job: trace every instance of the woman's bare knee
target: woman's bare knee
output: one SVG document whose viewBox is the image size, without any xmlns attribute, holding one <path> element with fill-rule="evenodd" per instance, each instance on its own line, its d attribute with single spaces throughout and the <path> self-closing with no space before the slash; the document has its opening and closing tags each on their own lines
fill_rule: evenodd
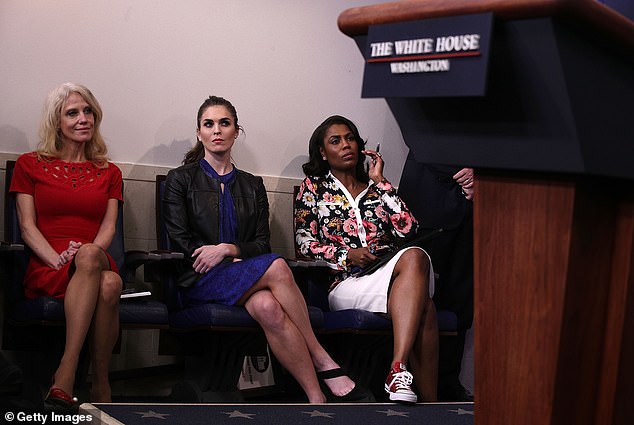
<svg viewBox="0 0 634 425">
<path fill-rule="evenodd" d="M 284 281 L 293 280 L 292 272 L 283 258 L 278 258 L 271 263 L 265 274 L 275 282 L 280 281 Z"/>
<path fill-rule="evenodd" d="M 284 321 L 285 313 L 277 300 L 269 290 L 261 290 L 253 294 L 245 303 L 245 307 L 253 318 L 264 327 L 279 327 Z"/>
<path fill-rule="evenodd" d="M 409 249 L 401 255 L 394 269 L 392 285 L 388 295 L 388 309 L 391 313 L 391 306 L 400 304 L 404 301 L 415 298 L 420 300 L 422 309 L 427 301 L 431 300 L 429 294 L 429 272 L 430 262 L 425 252 L 418 249 Z"/>
<path fill-rule="evenodd" d="M 99 246 L 95 244 L 89 243 L 90 244 L 85 244 L 80 247 L 75 255 L 74 260 L 76 268 L 81 269 L 85 268 L 90 269 L 98 269 L 103 268 L 105 260 L 107 263 L 107 257 L 103 249 Z"/>
<path fill-rule="evenodd" d="M 115 305 L 119 303 L 122 287 L 122 280 L 120 276 L 116 273 L 112 271 L 104 271 L 101 273 L 100 290 L 100 294 L 99 296 L 101 301 L 109 305 Z"/>
<path fill-rule="evenodd" d="M 265 288 L 274 291 L 282 289 L 285 286 L 297 286 L 295 282 L 293 274 L 284 259 L 280 258 L 272 262 L 272 263 L 258 282 L 261 289 Z"/>
<path fill-rule="evenodd" d="M 427 254 L 423 251 L 419 249 L 407 249 L 400 257 L 395 266 L 394 272 L 398 273 L 409 270 L 419 270 L 425 278 L 429 272 L 430 263 Z"/>
</svg>

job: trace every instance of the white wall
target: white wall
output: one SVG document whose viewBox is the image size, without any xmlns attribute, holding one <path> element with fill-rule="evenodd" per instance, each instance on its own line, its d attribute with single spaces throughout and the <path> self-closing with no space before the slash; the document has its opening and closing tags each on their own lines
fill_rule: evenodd
<svg viewBox="0 0 634 425">
<path fill-rule="evenodd" d="M 356 122 L 372 149 L 380 141 L 386 162 L 385 176 L 397 185 L 407 150 L 395 120 L 382 99 L 360 99 L 364 60 L 353 40 L 342 34 L 335 25 L 338 15 L 346 8 L 382 2 L 363 0 L 162 0 L 110 0 L 106 1 L 84 0 L 1 0 L 0 8 L 0 152 L 19 153 L 34 149 L 37 144 L 37 127 L 44 99 L 50 88 L 67 81 L 82 83 L 91 88 L 104 108 L 103 132 L 107 139 L 111 158 L 117 162 L 175 167 L 194 141 L 195 117 L 198 107 L 208 94 L 222 95 L 233 102 L 246 133 L 234 150 L 234 159 L 239 167 L 257 174 L 293 178 L 303 177 L 300 165 L 306 161 L 308 139 L 313 129 L 329 114 L 342 114 Z"/>
</svg>

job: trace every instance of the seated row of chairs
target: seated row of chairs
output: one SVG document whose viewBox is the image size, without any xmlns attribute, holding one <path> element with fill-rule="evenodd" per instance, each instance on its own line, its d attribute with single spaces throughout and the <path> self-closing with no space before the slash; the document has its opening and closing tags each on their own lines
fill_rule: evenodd
<svg viewBox="0 0 634 425">
<path fill-rule="evenodd" d="M 122 329 L 160 329 L 159 352 L 186 355 L 185 379 L 198 389 L 199 401 L 216 401 L 219 394 L 236 393 L 244 356 L 266 354 L 266 341 L 260 328 L 243 307 L 211 304 L 180 308 L 178 301 L 178 289 L 170 275 L 170 262 L 182 258 L 182 254 L 171 251 L 162 216 L 161 203 L 166 177 L 160 174 L 156 179 L 156 211 L 157 251 L 124 251 L 123 207 L 119 207 L 116 234 L 108 251 L 117 262 L 125 285 L 135 282 L 136 270 L 143 265 L 146 285 L 151 285 L 153 297 L 123 299 L 120 305 L 120 321 Z M 311 263 L 289 260 L 309 307 L 309 316 L 314 329 L 324 344 L 356 380 L 372 389 L 375 383 L 367 371 L 377 367 L 381 373 L 387 367 L 379 365 L 390 361 L 391 345 L 391 322 L 380 315 L 360 310 L 330 311 L 327 304 L 326 271 L 317 267 L 305 267 Z M 57 346 L 60 355 L 63 348 L 64 309 L 62 300 L 46 297 L 29 300 L 24 298 L 22 282 L 29 255 L 28 248 L 20 249 L 24 244 L 21 238 L 14 199 L 8 192 L 15 161 L 7 161 L 5 187 L 5 237 L 7 241 L 2 252 L 4 305 L 4 324 L 2 348 L 6 350 L 23 350 L 27 347 Z M 438 311 L 438 323 L 442 336 L 455 334 L 458 322 L 454 313 L 446 311 Z M 50 360 L 50 370 L 42 371 L 42 376 L 49 377 L 58 361 L 59 357 Z M 383 385 L 379 376 L 376 386 Z M 59 330 L 50 333 L 51 328 Z"/>
</svg>

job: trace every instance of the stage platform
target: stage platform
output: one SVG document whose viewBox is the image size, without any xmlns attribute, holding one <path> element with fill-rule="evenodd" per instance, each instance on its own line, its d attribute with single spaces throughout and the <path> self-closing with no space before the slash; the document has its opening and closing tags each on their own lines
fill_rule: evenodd
<svg viewBox="0 0 634 425">
<path fill-rule="evenodd" d="M 120 424 L 131 425 L 176 424 L 199 425 L 206 424 L 223 425 L 227 424 L 235 425 L 243 423 L 256 424 L 297 425 L 305 424 L 316 425 L 322 424 L 339 425 L 371 425 L 375 424 L 388 425 L 424 424 L 429 425 L 472 425 L 474 421 L 474 412 L 473 403 L 421 403 L 413 405 L 387 403 L 339 404 L 230 404 L 143 404 L 129 403 L 95 404 L 84 403 L 80 407 L 78 415 L 84 415 L 79 423 L 86 423 L 87 415 L 91 415 L 92 424 L 116 425 Z"/>
</svg>

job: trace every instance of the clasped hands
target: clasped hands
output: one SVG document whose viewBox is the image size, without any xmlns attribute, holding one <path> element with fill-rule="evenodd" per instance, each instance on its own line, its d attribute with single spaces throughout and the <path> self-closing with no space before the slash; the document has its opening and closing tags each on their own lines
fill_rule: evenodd
<svg viewBox="0 0 634 425">
<path fill-rule="evenodd" d="M 193 265 L 194 270 L 198 273 L 204 274 L 223 261 L 226 257 L 231 256 L 231 254 L 228 248 L 228 244 L 220 244 L 216 245 L 205 245 L 198 248 L 193 252 L 192 257 L 195 257 Z M 242 261 L 238 258 L 234 258 L 233 261 Z"/>
<path fill-rule="evenodd" d="M 55 268 L 58 269 L 62 268 L 66 264 L 70 262 L 74 257 L 79 248 L 82 246 L 82 242 L 76 242 L 71 240 L 66 250 L 59 254 Z"/>
</svg>

